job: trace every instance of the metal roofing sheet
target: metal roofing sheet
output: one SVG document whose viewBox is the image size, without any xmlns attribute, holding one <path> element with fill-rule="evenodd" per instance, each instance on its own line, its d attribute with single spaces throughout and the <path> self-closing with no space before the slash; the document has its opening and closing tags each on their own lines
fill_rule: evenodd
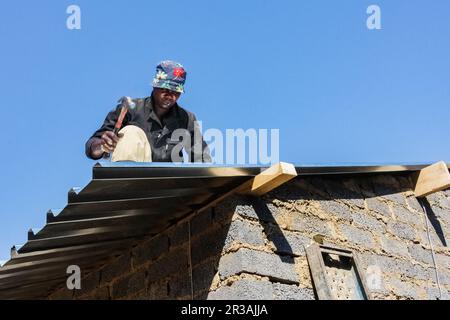
<svg viewBox="0 0 450 320">
<path fill-rule="evenodd" d="M 48 211 L 46 225 L 38 232 L 29 232 L 27 243 L 17 250 L 13 249 L 11 258 L 0 270 L 0 299 L 46 298 L 47 294 L 65 282 L 67 265 L 78 264 L 84 272 L 95 269 L 119 253 L 130 248 L 133 243 L 145 236 L 156 234 L 193 211 L 200 208 L 261 172 L 264 168 L 256 166 L 219 166 L 202 164 L 114 163 L 97 163 L 93 169 L 93 179 L 86 187 L 69 190 L 67 206 L 59 212 Z M 319 166 L 296 166 L 299 175 L 347 174 L 367 174 L 393 172 L 413 172 L 421 169 L 427 165 L 411 165 Z"/>
<path fill-rule="evenodd" d="M 259 173 L 262 168 L 253 166 L 241 167 L 224 167 L 209 165 L 186 165 L 119 163 L 104 163 L 93 166 L 93 179 L 85 188 L 69 190 L 67 206 L 56 214 L 52 211 L 47 212 L 47 224 L 36 233 L 29 231 L 27 243 L 17 250 L 13 250 L 11 259 L 0 270 L 0 299 L 35 298 L 44 298 L 57 286 L 65 283 L 67 265 L 76 264 L 85 272 L 96 268 L 118 253 L 130 247 L 133 242 L 143 237 L 159 233 L 181 218 L 213 200 Z"/>
</svg>

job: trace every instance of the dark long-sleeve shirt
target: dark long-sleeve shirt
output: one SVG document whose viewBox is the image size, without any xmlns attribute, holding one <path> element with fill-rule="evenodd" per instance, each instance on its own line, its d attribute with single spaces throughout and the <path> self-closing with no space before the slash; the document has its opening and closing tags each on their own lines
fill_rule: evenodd
<svg viewBox="0 0 450 320">
<path fill-rule="evenodd" d="M 134 109 L 129 109 L 122 126 L 133 125 L 140 127 L 146 134 L 152 150 L 152 162 L 162 162 L 181 161 L 182 155 L 180 141 L 183 141 L 183 146 L 189 156 L 189 162 L 212 162 L 207 144 L 203 140 L 195 115 L 176 104 L 162 117 L 161 122 L 153 110 L 153 99 L 151 97 L 132 99 L 136 105 Z M 103 124 L 89 139 L 86 143 L 85 150 L 86 154 L 89 158 L 94 159 L 91 154 L 91 146 L 94 137 L 100 138 L 105 131 L 113 131 L 116 122 L 120 113 L 121 106 L 120 102 L 115 109 L 109 112 Z M 172 154 L 173 149 L 175 154 L 180 155 L 179 159 L 173 159 Z M 185 140 L 188 135 L 191 141 Z"/>
</svg>

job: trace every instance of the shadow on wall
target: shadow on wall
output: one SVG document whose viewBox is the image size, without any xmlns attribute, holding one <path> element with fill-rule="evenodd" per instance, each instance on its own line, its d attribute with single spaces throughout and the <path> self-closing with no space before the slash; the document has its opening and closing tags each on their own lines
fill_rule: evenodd
<svg viewBox="0 0 450 320">
<path fill-rule="evenodd" d="M 255 247 L 262 242 L 254 237 L 248 227 L 241 223 L 241 230 L 236 231 L 236 220 L 233 215 L 260 225 L 267 240 L 274 245 L 273 251 L 283 263 L 294 264 L 295 258 L 300 256 L 299 249 L 293 246 L 293 239 L 287 239 L 284 227 L 279 225 L 277 217 L 279 213 L 273 203 L 277 201 L 283 204 L 293 205 L 300 200 L 316 200 L 321 203 L 333 202 L 337 199 L 350 204 L 362 210 L 366 208 L 365 199 L 375 199 L 381 203 L 389 202 L 393 204 L 406 206 L 405 197 L 401 193 L 413 191 L 413 182 L 408 174 L 389 174 L 342 176 L 300 176 L 260 198 L 234 196 L 220 204 L 212 210 L 213 220 L 222 222 L 223 229 L 211 232 L 215 239 L 200 234 L 195 236 L 195 229 L 192 236 L 197 238 L 192 245 L 193 269 L 193 285 L 196 299 L 208 299 L 208 290 L 220 280 L 225 280 L 228 274 L 232 276 L 234 272 L 222 271 L 221 260 L 224 253 L 237 250 L 243 247 L 238 244 L 232 247 L 231 242 L 235 239 Z M 441 225 L 426 199 L 427 215 L 442 244 L 447 245 Z M 235 268 L 244 273 L 251 273 L 259 268 L 246 267 L 245 263 Z M 262 276 L 268 276 L 270 280 L 278 281 L 277 275 L 255 273 Z M 421 208 L 413 196 L 411 196 L 417 203 L 416 211 L 421 212 Z M 205 258 L 208 262 L 210 269 L 206 272 Z M 205 251 L 209 253 L 209 257 L 202 256 Z M 235 260 L 236 265 L 243 262 Z M 294 208 L 301 212 L 302 208 Z M 236 236 L 240 232 L 245 235 Z M 196 241 L 203 245 L 195 245 Z M 377 207 L 372 210 L 382 210 Z M 312 237 L 306 240 L 312 241 Z M 302 244 L 307 245 L 306 241 Z"/>
<path fill-rule="evenodd" d="M 243 273 L 253 273 L 259 267 L 247 263 L 252 257 L 245 257 L 241 260 L 242 256 L 230 257 L 241 248 L 248 248 L 248 246 L 265 246 L 265 241 L 262 234 L 278 248 L 274 251 L 284 253 L 276 258 L 283 263 L 294 265 L 294 256 L 285 253 L 292 253 L 292 249 L 282 230 L 278 225 L 266 202 L 262 199 L 236 195 L 229 198 L 210 211 L 212 223 L 207 230 L 198 227 L 204 224 L 205 217 L 208 213 L 201 213 L 191 220 L 191 256 L 192 262 L 194 299 L 204 300 L 209 298 L 210 289 L 214 287 L 218 282 Z M 225 255 L 231 253 L 227 262 L 221 261 Z M 240 215 L 243 220 L 232 218 Z M 262 260 L 258 260 L 253 263 L 258 264 Z M 275 275 L 274 280 L 279 280 Z M 258 258 L 264 259 L 263 255 Z"/>
<path fill-rule="evenodd" d="M 443 246 L 447 247 L 447 245 L 443 230 L 440 222 L 438 218 L 432 208 L 429 202 L 426 198 L 422 198 L 418 201 L 424 206 L 427 218 L 435 232 L 440 241 L 442 245 Z"/>
</svg>

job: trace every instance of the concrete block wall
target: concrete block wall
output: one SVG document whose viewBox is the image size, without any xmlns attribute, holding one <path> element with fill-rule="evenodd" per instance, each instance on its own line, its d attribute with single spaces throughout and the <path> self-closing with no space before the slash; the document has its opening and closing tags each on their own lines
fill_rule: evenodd
<svg viewBox="0 0 450 320">
<path fill-rule="evenodd" d="M 450 239 L 450 190 L 428 196 L 426 203 L 430 214 L 426 217 L 412 191 L 412 181 L 408 175 L 391 175 L 385 174 L 350 177 L 299 177 L 258 199 L 239 196 L 230 197 L 215 207 L 199 213 L 156 236 L 145 240 L 98 270 L 84 276 L 81 283 L 83 289 L 73 291 L 63 288 L 51 294 L 48 299 L 293 299 L 297 300 L 316 299 L 304 248 L 312 243 L 314 236 L 321 235 L 325 243 L 353 250 L 360 258 L 362 271 L 366 275 L 370 292 L 374 299 L 450 299 L 450 255 L 447 243 Z M 429 237 L 434 248 L 440 286 L 439 290 Z M 428 218 L 429 234 L 426 229 Z"/>
</svg>

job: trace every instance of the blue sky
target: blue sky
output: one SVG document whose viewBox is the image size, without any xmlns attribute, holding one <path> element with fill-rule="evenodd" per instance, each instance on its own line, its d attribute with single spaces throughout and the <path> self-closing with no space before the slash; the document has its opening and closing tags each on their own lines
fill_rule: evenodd
<svg viewBox="0 0 450 320">
<path fill-rule="evenodd" d="M 30 1 L 19 0 L 2 3 L 0 78 L 3 151 L 0 160 L 2 171 L 0 239 L 0 260 L 8 259 L 11 245 L 25 243 L 27 229 L 45 225 L 45 213 L 49 208 L 64 208 L 70 187 L 85 185 L 90 179 L 94 162 L 84 157 L 84 143 L 101 123 L 118 98 L 125 95 L 143 97 L 149 94 L 155 65 L 161 60 L 172 59 L 183 63 L 188 73 L 186 92 L 178 102 L 203 121 L 204 128 L 280 128 L 280 160 L 300 164 L 359 163 L 406 163 L 450 161 L 449 135 L 450 97 L 450 1 L 398 0 L 392 1 L 366 0 L 220 1 L 123 1 Z M 67 7 L 76 3 L 81 9 L 81 30 L 66 29 Z M 367 6 L 375 4 L 381 8 L 381 30 L 367 30 Z"/>
</svg>

